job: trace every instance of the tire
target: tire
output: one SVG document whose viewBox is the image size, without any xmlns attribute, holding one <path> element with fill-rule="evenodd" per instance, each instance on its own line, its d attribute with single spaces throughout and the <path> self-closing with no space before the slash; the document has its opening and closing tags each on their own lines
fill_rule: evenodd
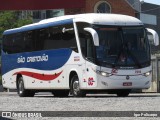
<svg viewBox="0 0 160 120">
<path fill-rule="evenodd" d="M 79 88 L 79 79 L 77 75 L 75 75 L 74 77 L 73 75 L 71 86 L 71 94 L 75 97 L 82 97 L 86 96 L 86 93 Z"/>
<path fill-rule="evenodd" d="M 56 91 L 52 91 L 52 94 L 56 97 L 67 97 L 69 94 L 69 90 L 54 90 Z"/>
<path fill-rule="evenodd" d="M 131 91 L 132 90 L 128 89 L 124 90 L 126 89 L 117 91 L 117 96 L 120 97 L 127 97 Z"/>
<path fill-rule="evenodd" d="M 33 97 L 35 93 L 34 91 L 27 90 L 24 88 L 24 84 L 23 79 L 21 76 L 18 80 L 17 91 L 18 95 L 21 97 Z"/>
</svg>

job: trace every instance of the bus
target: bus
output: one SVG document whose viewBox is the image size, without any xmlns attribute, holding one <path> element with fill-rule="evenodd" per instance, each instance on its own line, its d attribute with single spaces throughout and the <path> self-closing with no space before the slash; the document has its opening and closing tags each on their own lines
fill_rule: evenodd
<svg viewBox="0 0 160 120">
<path fill-rule="evenodd" d="M 17 92 L 20 97 L 33 97 L 36 92 L 44 91 L 51 92 L 54 96 L 61 97 L 72 95 L 75 97 L 83 97 L 90 93 L 104 93 L 115 94 L 122 97 L 128 96 L 132 89 L 146 89 L 150 87 L 151 81 L 151 73 L 152 69 L 151 64 L 151 57 L 149 41 L 147 37 L 148 33 L 152 34 L 155 46 L 159 44 L 158 34 L 154 30 L 145 28 L 143 23 L 136 18 L 127 15 L 113 14 L 89 13 L 85 14 L 69 15 L 43 20 L 39 22 L 17 28 L 4 31 L 3 35 L 2 50 L 2 83 L 4 88 L 13 89 L 17 89 Z"/>
</svg>

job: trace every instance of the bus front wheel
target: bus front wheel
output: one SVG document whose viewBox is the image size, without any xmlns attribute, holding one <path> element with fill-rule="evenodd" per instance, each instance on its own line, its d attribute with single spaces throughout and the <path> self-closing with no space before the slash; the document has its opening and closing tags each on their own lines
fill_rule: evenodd
<svg viewBox="0 0 160 120">
<path fill-rule="evenodd" d="M 73 75 L 72 81 L 71 90 L 71 94 L 75 97 L 84 97 L 86 95 L 85 92 L 80 89 L 79 84 L 79 79 L 77 75 L 75 75 L 74 77 Z"/>
</svg>

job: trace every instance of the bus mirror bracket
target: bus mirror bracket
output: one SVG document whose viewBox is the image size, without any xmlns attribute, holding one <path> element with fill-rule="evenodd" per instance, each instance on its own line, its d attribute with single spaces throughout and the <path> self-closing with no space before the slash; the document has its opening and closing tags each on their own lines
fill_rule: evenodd
<svg viewBox="0 0 160 120">
<path fill-rule="evenodd" d="M 158 33 L 154 30 L 149 28 L 145 28 L 147 29 L 147 32 L 151 33 L 153 37 L 154 45 L 157 46 L 159 45 L 159 38 Z"/>
<path fill-rule="evenodd" d="M 99 46 L 99 37 L 96 31 L 92 28 L 84 28 L 84 30 L 90 33 L 91 33 L 93 40 L 95 46 Z"/>
</svg>

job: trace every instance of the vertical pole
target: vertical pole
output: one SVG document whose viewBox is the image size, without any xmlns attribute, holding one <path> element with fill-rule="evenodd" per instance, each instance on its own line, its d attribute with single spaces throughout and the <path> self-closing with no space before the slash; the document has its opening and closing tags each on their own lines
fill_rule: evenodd
<svg viewBox="0 0 160 120">
<path fill-rule="evenodd" d="M 156 81 L 155 81 L 157 85 L 156 88 L 156 92 L 158 92 L 158 57 L 156 55 L 155 65 L 155 69 L 156 75 L 155 73 L 156 77 Z"/>
<path fill-rule="evenodd" d="M 7 92 L 9 92 L 9 89 L 7 89 Z"/>
<path fill-rule="evenodd" d="M 157 92 L 159 93 L 160 92 L 159 85 L 159 57 L 155 57 L 157 58 Z"/>
</svg>

